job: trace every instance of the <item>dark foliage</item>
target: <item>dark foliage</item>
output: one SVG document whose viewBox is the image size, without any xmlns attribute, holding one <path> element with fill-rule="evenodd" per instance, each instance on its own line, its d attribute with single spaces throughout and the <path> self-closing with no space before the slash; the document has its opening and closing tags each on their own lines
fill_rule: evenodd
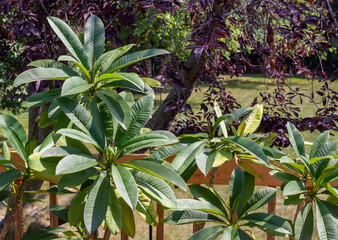
<svg viewBox="0 0 338 240">
<path fill-rule="evenodd" d="M 323 65 L 330 62 L 329 50 L 336 39 L 337 25 L 334 3 L 324 0 L 299 1 L 289 0 L 271 1 L 235 0 L 147 1 L 134 0 L 122 1 L 104 1 L 100 0 L 86 1 L 53 1 L 47 0 L 31 1 L 0 1 L 1 13 L 7 16 L 7 21 L 2 23 L 1 36 L 11 42 L 16 41 L 23 45 L 24 49 L 19 58 L 26 64 L 32 60 L 49 58 L 54 59 L 65 51 L 47 24 L 46 17 L 51 15 L 60 17 L 81 32 L 80 28 L 88 17 L 95 14 L 105 22 L 108 48 L 115 48 L 128 43 L 141 41 L 131 34 L 138 26 L 138 19 L 147 15 L 147 11 L 153 11 L 150 21 L 158 14 L 172 12 L 186 7 L 191 19 L 191 34 L 188 40 L 191 44 L 185 50 L 193 49 L 197 59 L 202 53 L 207 55 L 208 61 L 200 76 L 200 82 L 213 82 L 201 106 L 201 113 L 195 115 L 186 104 L 186 99 L 173 99 L 165 109 L 179 108 L 181 113 L 189 116 L 186 121 L 179 121 L 171 127 L 178 132 L 204 131 L 209 121 L 214 117 L 212 112 L 207 111 L 207 106 L 211 106 L 214 100 L 218 100 L 224 113 L 228 113 L 239 106 L 234 97 L 219 84 L 215 83 L 214 77 L 225 73 L 231 76 L 239 76 L 245 72 L 263 72 L 269 77 L 275 79 L 276 91 L 272 94 L 261 94 L 253 102 L 264 103 L 265 109 L 262 130 L 278 133 L 275 144 L 279 146 L 288 145 L 284 122 L 292 121 L 301 129 L 320 130 L 335 129 L 333 120 L 337 118 L 337 92 L 331 87 L 337 73 L 333 67 L 327 72 Z M 183 64 L 174 52 L 172 58 L 166 61 L 166 65 L 157 68 L 155 74 L 158 79 L 164 79 L 175 87 L 186 90 L 179 77 L 179 71 Z M 323 85 L 322 90 L 305 95 L 300 89 L 294 89 L 288 83 L 288 79 L 296 73 L 309 80 L 309 86 L 319 79 Z M 294 98 L 306 99 L 317 106 L 317 113 L 306 120 L 298 118 L 299 110 L 293 104 Z M 29 88 L 31 92 L 42 91 L 46 86 L 40 83 Z M 23 70 L 23 65 L 18 64 L 13 69 L 11 76 Z M 9 52 L 1 51 L 0 58 L 5 58 Z M 145 75 L 145 70 L 139 66 L 136 70 Z M 320 102 L 315 101 L 318 97 L 322 98 Z M 5 48 L 2 44 L 1 49 Z"/>
</svg>

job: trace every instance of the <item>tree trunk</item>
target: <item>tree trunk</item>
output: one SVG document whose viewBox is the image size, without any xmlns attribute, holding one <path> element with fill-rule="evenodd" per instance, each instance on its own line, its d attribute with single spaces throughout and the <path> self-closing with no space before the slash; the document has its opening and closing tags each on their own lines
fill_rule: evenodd
<svg viewBox="0 0 338 240">
<path fill-rule="evenodd" d="M 152 118 L 147 122 L 146 127 L 155 130 L 163 130 L 168 129 L 170 123 L 175 117 L 178 113 L 179 109 L 175 107 L 177 102 L 180 101 L 180 105 L 184 105 L 187 101 L 191 95 L 191 94 L 200 75 L 204 70 L 205 65 L 208 59 L 204 51 L 198 59 L 196 55 L 193 50 L 184 65 L 179 74 L 179 78 L 183 84 L 185 88 L 184 89 L 178 88 L 174 86 L 173 87 L 166 98 L 152 116 Z M 213 6 L 213 14 L 217 15 L 221 15 L 223 11 L 221 3 L 225 2 L 221 0 L 215 0 Z M 208 31 L 213 32 L 216 26 L 215 22 L 213 20 L 208 27 Z"/>
<path fill-rule="evenodd" d="M 180 101 L 184 103 L 188 100 L 194 88 L 199 76 L 204 69 L 207 59 L 205 53 L 202 53 L 198 61 L 196 56 L 193 52 L 184 64 L 182 69 L 179 74 L 179 77 L 183 84 L 185 88 L 184 89 L 178 88 L 174 86 L 173 87 L 166 98 L 152 116 L 152 117 L 145 126 L 153 130 L 168 129 L 169 124 L 175 117 L 180 109 L 175 108 L 171 109 L 170 108 L 175 106 L 177 101 Z"/>
</svg>

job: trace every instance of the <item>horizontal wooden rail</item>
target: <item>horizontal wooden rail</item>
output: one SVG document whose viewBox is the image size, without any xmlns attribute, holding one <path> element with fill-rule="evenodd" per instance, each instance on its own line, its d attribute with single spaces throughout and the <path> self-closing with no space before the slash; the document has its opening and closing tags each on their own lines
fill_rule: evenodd
<svg viewBox="0 0 338 240">
<path fill-rule="evenodd" d="M 283 182 L 271 176 L 269 173 L 271 170 L 267 167 L 255 164 L 249 164 L 261 175 L 261 179 L 255 179 L 255 184 L 259 186 L 279 187 Z M 219 168 L 215 182 L 216 185 L 228 185 L 232 170 L 239 166 L 233 161 L 226 162 Z M 23 215 L 22 202 L 15 216 L 14 224 L 15 228 L 15 240 L 21 239 L 23 232 Z M 159 223 L 156 228 L 156 240 L 164 240 L 164 225 L 161 221 L 164 217 L 164 212 L 158 204 L 157 211 L 159 218 Z M 210 175 L 204 176 L 204 174 L 198 170 L 197 170 L 188 182 L 190 184 L 200 184 L 209 183 Z M 125 156 L 118 161 L 123 162 L 137 159 L 141 159 L 147 156 L 146 154 L 135 154 L 131 155 Z M 268 204 L 268 213 L 275 213 L 276 205 L 276 196 Z M 50 227 L 56 227 L 58 224 L 58 219 L 55 215 L 50 212 Z M 24 164 L 23 160 L 20 157 L 16 152 L 11 152 L 13 161 Z M 57 205 L 58 203 L 57 195 L 50 193 L 50 205 Z M 128 240 L 128 237 L 122 230 L 121 235 L 121 240 Z M 273 240 L 276 238 L 274 236 L 268 235 L 267 240 Z M 4 167 L 0 166 L 0 173 L 6 170 Z M 194 223 L 193 227 L 194 231 L 198 230 L 198 225 L 197 227 Z M 173 156 L 167 159 L 170 163 L 173 159 Z M 336 181 L 332 186 L 338 186 L 338 181 Z M 51 186 L 56 183 L 50 183 Z M 20 169 L 19 165 L 16 166 Z"/>
</svg>

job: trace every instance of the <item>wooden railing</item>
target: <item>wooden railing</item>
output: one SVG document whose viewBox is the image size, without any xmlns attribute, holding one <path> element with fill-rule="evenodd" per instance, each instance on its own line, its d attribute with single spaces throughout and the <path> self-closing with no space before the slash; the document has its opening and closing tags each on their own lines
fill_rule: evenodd
<svg viewBox="0 0 338 240">
<path fill-rule="evenodd" d="M 256 186 L 262 186 L 277 187 L 281 185 L 283 182 L 273 177 L 269 174 L 270 170 L 266 167 L 252 164 L 252 167 L 261 175 L 262 179 L 255 179 Z M 225 163 L 219 168 L 217 176 L 215 181 L 215 185 L 228 185 L 231 174 L 234 168 L 238 166 L 234 161 L 230 161 Z M 19 206 L 18 210 L 15 216 L 14 224 L 15 230 L 15 240 L 19 240 L 23 235 L 23 207 L 21 202 Z M 159 223 L 156 227 L 156 240 L 164 240 L 164 225 L 161 221 L 164 217 L 164 210 L 162 210 L 160 205 L 157 206 L 157 211 L 159 218 Z M 188 182 L 188 183 L 193 184 L 200 184 L 209 183 L 210 176 L 209 175 L 205 177 L 198 169 L 196 172 Z M 131 160 L 144 158 L 146 155 L 142 154 L 136 155 L 137 154 L 123 157 L 120 161 L 122 162 Z M 276 207 L 276 195 L 268 204 L 268 213 L 275 213 Z M 50 227 L 58 227 L 58 218 L 54 214 L 50 212 Z M 51 193 L 50 196 L 49 205 L 58 205 L 58 195 Z M 20 157 L 16 152 L 12 152 L 12 159 L 17 162 L 24 163 Z M 121 240 L 128 240 L 128 236 L 121 231 Z M 267 237 L 268 240 L 274 240 L 275 236 L 269 235 Z M 194 233 L 198 229 L 194 223 L 193 228 Z M 5 168 L 0 166 L 0 172 L 5 171 Z M 16 180 L 18 185 L 20 184 L 20 180 Z M 167 160 L 172 162 L 172 157 Z M 54 185 L 51 182 L 50 185 Z"/>
</svg>

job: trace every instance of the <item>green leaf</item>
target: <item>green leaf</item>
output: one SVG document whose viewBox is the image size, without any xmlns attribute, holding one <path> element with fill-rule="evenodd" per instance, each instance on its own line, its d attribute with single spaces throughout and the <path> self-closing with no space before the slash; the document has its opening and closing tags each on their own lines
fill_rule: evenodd
<svg viewBox="0 0 338 240">
<path fill-rule="evenodd" d="M 163 180 L 145 173 L 140 171 L 134 170 L 133 169 L 132 173 L 138 185 L 139 189 L 141 189 L 143 193 L 144 193 L 150 198 L 157 202 L 166 207 L 171 208 L 176 204 L 176 198 L 174 193 L 170 186 Z"/>
<path fill-rule="evenodd" d="M 215 154 L 216 156 L 216 150 L 213 149 L 213 153 L 210 148 L 206 148 L 196 155 L 195 160 L 198 167 L 205 176 L 206 176 L 212 167 L 213 166 L 214 158 Z"/>
<path fill-rule="evenodd" d="M 253 111 L 250 114 L 239 126 L 237 131 L 239 136 L 246 136 L 250 134 L 255 132 L 259 126 L 260 125 L 263 114 L 263 105 L 258 104 L 253 107 Z"/>
<path fill-rule="evenodd" d="M 21 173 L 20 170 L 16 170 L 17 169 L 13 170 L 8 170 L 5 172 L 0 173 L 0 193 L 3 190 L 13 182 L 17 179 L 21 177 Z"/>
<path fill-rule="evenodd" d="M 65 55 L 61 55 L 58 59 L 58 61 L 69 61 L 77 65 L 82 72 L 86 77 L 89 81 L 90 77 L 89 74 L 88 69 L 84 66 L 77 60 L 71 56 Z"/>
<path fill-rule="evenodd" d="M 84 222 L 87 229 L 90 234 L 97 229 L 101 224 L 106 215 L 107 210 L 110 197 L 110 178 L 108 173 L 103 171 L 95 181 L 88 194 L 88 195 L 84 210 Z"/>
<path fill-rule="evenodd" d="M 292 236 L 293 232 L 291 227 L 288 221 L 278 216 L 272 214 L 266 213 L 254 213 L 247 215 L 244 217 L 242 217 L 243 220 L 247 220 L 251 224 L 255 226 L 260 227 L 263 231 L 266 229 L 270 230 L 267 232 L 271 233 L 274 233 L 274 235 L 285 236 Z"/>
<path fill-rule="evenodd" d="M 291 180 L 293 181 L 289 181 L 284 188 L 283 195 L 283 196 L 294 195 L 306 192 L 307 190 L 306 186 L 304 185 L 302 181 L 298 180 Z"/>
<path fill-rule="evenodd" d="M 332 155 L 336 150 L 337 152 L 338 142 L 338 141 L 334 140 L 334 141 L 325 142 L 317 151 L 315 156 L 317 157 L 328 156 Z"/>
<path fill-rule="evenodd" d="M 135 219 L 133 213 L 133 211 L 129 206 L 123 199 L 124 198 L 119 198 L 123 214 L 122 219 L 122 228 L 123 230 L 128 236 L 133 238 L 135 235 L 136 230 L 135 227 Z"/>
<path fill-rule="evenodd" d="M 229 184 L 230 202 L 230 207 L 233 211 L 236 209 L 235 202 L 238 202 L 238 198 L 240 197 L 242 191 L 244 180 L 244 178 L 242 170 L 238 167 L 234 169 L 230 177 Z"/>
<path fill-rule="evenodd" d="M 102 55 L 104 51 L 105 41 L 105 32 L 103 22 L 97 16 L 93 15 L 87 20 L 87 21 L 85 25 L 84 42 L 85 49 L 88 56 L 88 60 L 90 69 L 93 70 L 94 64 L 97 59 Z"/>
<path fill-rule="evenodd" d="M 118 198 L 115 192 L 114 186 L 113 188 L 111 185 L 110 192 L 110 197 L 107 211 L 105 219 L 107 226 L 111 232 L 111 233 L 115 235 L 119 232 L 122 227 L 122 222 L 123 214 L 121 206 Z"/>
<path fill-rule="evenodd" d="M 155 151 L 149 155 L 145 157 L 145 159 L 149 159 L 155 161 L 165 160 L 167 158 L 181 151 L 187 145 L 181 144 L 174 144 L 176 145 L 171 145 L 162 147 Z"/>
<path fill-rule="evenodd" d="M 206 144 L 207 143 L 203 141 L 199 141 L 191 144 L 190 145 L 179 152 L 172 162 L 173 167 L 175 167 L 180 174 L 182 174 L 194 160 L 198 153 L 200 153 Z"/>
<path fill-rule="evenodd" d="M 49 181 L 54 183 L 58 183 L 58 182 L 61 177 L 62 176 L 55 176 L 55 170 L 60 158 L 52 158 L 54 157 L 42 159 L 40 158 L 42 153 L 40 151 L 39 153 L 35 153 L 30 155 L 27 160 L 27 164 L 31 169 L 35 170 L 34 175 L 37 179 Z"/>
<path fill-rule="evenodd" d="M 324 131 L 326 132 L 321 133 L 316 139 L 311 148 L 310 155 L 309 154 L 309 159 L 314 158 L 316 155 L 318 151 L 323 145 L 324 144 L 328 141 L 329 137 L 329 131 Z"/>
<path fill-rule="evenodd" d="M 213 205 L 209 203 L 193 199 L 179 199 L 175 202 L 177 202 L 176 206 L 172 209 L 175 210 L 196 210 L 205 212 L 210 213 L 216 214 L 221 216 L 225 216 L 224 215 L 220 209 Z"/>
<path fill-rule="evenodd" d="M 165 54 L 169 54 L 169 52 L 165 50 L 161 49 L 147 49 L 149 50 L 145 50 L 136 52 L 126 55 L 122 57 L 111 65 L 108 69 L 105 70 L 105 72 L 114 72 L 118 70 L 138 62 L 149 58 L 152 57 Z"/>
<path fill-rule="evenodd" d="M 316 207 L 317 229 L 319 236 L 320 240 L 326 240 L 337 239 L 338 233 L 337 227 L 333 216 L 323 203 L 319 200 L 317 200 L 316 203 Z"/>
<path fill-rule="evenodd" d="M 99 77 L 97 81 L 100 82 L 104 81 L 104 84 L 100 86 L 102 87 L 100 88 L 124 88 L 140 92 L 143 92 L 144 88 L 144 83 L 140 77 L 137 74 L 133 73 L 109 73 L 107 74 L 103 74 Z"/>
<path fill-rule="evenodd" d="M 216 168 L 222 165 L 227 161 L 230 161 L 232 158 L 232 153 L 230 151 L 223 149 L 216 151 L 215 154 L 214 161 L 212 167 L 215 168 Z M 208 155 L 212 158 L 213 156 Z"/>
<path fill-rule="evenodd" d="M 113 164 L 111 167 L 112 176 L 114 180 L 116 189 L 118 190 L 118 192 L 124 200 L 130 207 L 130 208 L 134 210 L 137 204 L 138 195 L 138 191 L 136 183 L 133 176 L 130 172 L 130 171 L 121 166 L 117 166 Z"/>
<path fill-rule="evenodd" d="M 42 153 L 47 150 L 54 146 L 53 133 L 50 133 L 45 139 L 42 144 L 38 146 L 38 151 L 36 152 L 42 152 Z"/>
<path fill-rule="evenodd" d="M 225 230 L 222 236 L 221 240 L 240 240 L 238 232 L 236 228 L 232 226 L 228 226 Z"/>
<path fill-rule="evenodd" d="M 51 212 L 59 218 L 67 222 L 68 220 L 68 211 L 69 209 L 67 207 L 58 205 L 50 205 L 49 208 Z"/>
<path fill-rule="evenodd" d="M 152 226 L 156 226 L 158 223 L 158 218 L 156 208 L 156 204 L 142 192 L 139 192 L 139 195 L 137 203 L 136 209 L 141 216 L 145 219 L 148 224 Z"/>
<path fill-rule="evenodd" d="M 68 96 L 78 94 L 83 92 L 87 90 L 92 87 L 93 84 L 88 84 L 88 82 L 82 78 L 80 77 L 74 76 L 76 77 L 71 77 L 66 80 L 63 85 L 62 88 L 61 96 Z"/>
<path fill-rule="evenodd" d="M 224 232 L 225 226 L 213 226 L 201 230 L 195 233 L 186 240 L 215 240 Z"/>
<path fill-rule="evenodd" d="M 44 59 L 40 60 L 34 61 L 28 64 L 27 66 L 32 66 L 42 68 L 53 68 L 62 70 L 67 74 L 70 76 L 78 76 L 78 75 L 75 71 L 65 64 L 62 63 L 51 59 Z"/>
<path fill-rule="evenodd" d="M 97 170 L 94 168 L 90 168 L 77 172 L 75 172 L 70 174 L 66 174 L 62 176 L 58 184 L 58 191 L 60 191 L 69 186 L 77 186 L 83 183 L 90 177 L 97 173 Z"/>
<path fill-rule="evenodd" d="M 120 140 L 116 142 L 117 146 L 121 146 L 125 144 L 126 142 L 134 137 L 138 134 L 140 130 L 145 124 L 149 118 L 152 111 L 154 102 L 152 98 L 152 96 L 145 96 L 137 101 L 131 108 L 131 121 L 129 126 L 126 131 L 119 128 L 117 134 L 117 138 Z"/>
<path fill-rule="evenodd" d="M 284 201 L 284 205 L 297 205 L 301 203 L 305 198 L 304 194 L 298 194 L 296 195 L 290 195 L 285 197 Z"/>
<path fill-rule="evenodd" d="M 226 128 L 228 128 L 231 122 L 251 112 L 253 109 L 252 107 L 248 107 L 246 108 L 242 108 L 234 110 L 224 121 Z"/>
<path fill-rule="evenodd" d="M 245 137 L 235 136 L 233 137 L 229 137 L 225 139 L 225 141 L 229 141 L 239 146 L 254 156 L 263 163 L 268 166 L 269 164 L 268 158 L 266 156 L 263 151 L 257 143 L 250 139 Z"/>
<path fill-rule="evenodd" d="M 122 97 L 114 91 L 108 90 L 100 90 L 99 93 L 100 96 L 103 100 L 112 114 L 115 119 L 119 122 L 124 129 L 126 129 L 129 127 L 131 120 L 131 115 L 130 110 L 128 105 Z"/>
<path fill-rule="evenodd" d="M 96 146 L 99 146 L 99 144 L 93 139 L 89 136 L 84 133 L 74 129 L 63 128 L 65 129 L 61 129 L 56 132 L 58 134 L 60 134 L 73 139 L 86 143 L 88 143 L 92 144 Z"/>
<path fill-rule="evenodd" d="M 95 63 L 95 73 L 98 71 L 105 72 L 113 63 L 117 59 L 132 48 L 136 44 L 130 44 L 107 52 L 103 54 L 99 57 Z"/>
<path fill-rule="evenodd" d="M 83 219 L 83 215 L 86 199 L 86 197 L 90 189 L 90 186 L 83 190 L 72 200 L 70 208 L 69 207 L 68 218 L 69 224 L 75 226 L 79 224 Z"/>
<path fill-rule="evenodd" d="M 327 190 L 337 199 L 338 199 L 338 190 L 337 189 L 332 187 L 328 182 L 326 185 Z"/>
<path fill-rule="evenodd" d="M 27 108 L 40 106 L 47 102 L 50 102 L 54 100 L 55 98 L 60 96 L 61 90 L 60 88 L 56 89 L 52 89 L 47 91 L 41 92 L 28 96 L 22 104 L 22 106 Z"/>
<path fill-rule="evenodd" d="M 49 110 L 47 107 L 45 110 L 43 110 L 42 114 L 40 116 L 40 120 L 38 124 L 39 129 L 40 128 L 43 128 L 48 127 L 54 124 L 56 120 L 56 119 L 51 120 L 48 116 Z"/>
<path fill-rule="evenodd" d="M 86 53 L 79 39 L 76 35 L 66 23 L 59 19 L 55 17 L 48 17 L 47 19 L 52 28 L 57 35 L 64 44 L 71 54 L 84 66 L 88 69 L 89 69 L 88 58 Z"/>
<path fill-rule="evenodd" d="M 87 111 L 85 107 L 78 103 L 77 101 L 64 97 L 56 100 L 58 104 L 70 120 L 78 127 L 87 134 L 91 134 L 89 135 L 98 143 L 101 148 L 105 148 L 105 140 L 101 134 L 101 130 L 93 119 L 89 112 Z"/>
<path fill-rule="evenodd" d="M 242 210 L 251 197 L 254 191 L 255 185 L 255 180 L 254 176 L 248 173 L 249 172 L 244 172 L 243 175 L 243 187 L 240 194 L 239 202 L 237 208 L 237 213 L 240 218 L 242 211 Z"/>
<path fill-rule="evenodd" d="M 246 213 L 252 212 L 268 203 L 275 195 L 276 193 L 276 189 L 271 187 L 266 187 L 266 188 L 258 190 L 258 191 L 254 193 L 248 201 L 244 208 L 242 212 L 243 214 Z"/>
<path fill-rule="evenodd" d="M 12 159 L 11 153 L 9 148 L 6 142 L 3 142 L 2 149 L 2 155 L 5 160 L 11 161 Z"/>
<path fill-rule="evenodd" d="M 173 144 L 178 142 L 178 140 L 171 140 L 166 136 L 162 134 L 157 134 L 155 130 L 154 132 L 149 132 L 149 133 L 137 136 L 131 139 L 121 146 L 119 150 L 124 150 L 124 155 L 127 155 L 144 148 L 156 147 Z"/>
<path fill-rule="evenodd" d="M 62 70 L 55 68 L 36 68 L 28 70 L 27 70 L 17 76 L 13 83 L 13 86 L 18 86 L 22 84 L 34 82 L 42 80 L 64 80 L 70 77 L 67 73 Z"/>
<path fill-rule="evenodd" d="M 12 192 L 11 191 L 3 190 L 1 191 L 0 192 L 0 202 L 1 202 L 5 200 L 12 195 Z"/>
<path fill-rule="evenodd" d="M 189 185 L 189 189 L 193 196 L 200 200 L 208 203 L 215 206 L 216 207 L 221 210 L 226 217 L 228 217 L 227 212 L 220 198 L 213 192 L 209 189 L 201 186 L 199 185 Z"/>
<path fill-rule="evenodd" d="M 70 230 L 63 228 L 46 228 L 44 229 L 43 229 L 26 234 L 20 239 L 23 240 L 37 240 L 35 239 L 44 240 L 51 239 L 52 236 L 70 231 Z"/>
<path fill-rule="evenodd" d="M 305 147 L 304 142 L 304 140 L 301 134 L 297 129 L 292 123 L 288 122 L 287 125 L 287 126 L 289 137 L 290 142 L 294 150 L 299 157 L 301 156 L 306 157 Z"/>
<path fill-rule="evenodd" d="M 117 127 L 116 125 L 118 125 L 117 121 L 113 119 L 112 115 L 107 107 L 104 102 L 100 99 L 96 97 L 97 98 L 94 98 L 91 104 L 91 112 L 94 118 L 97 119 L 98 123 L 97 122 L 98 126 L 99 129 L 103 129 L 102 134 L 107 140 L 111 140 L 114 139 Z"/>
<path fill-rule="evenodd" d="M 25 151 L 25 147 L 24 147 L 27 141 L 26 133 L 25 130 L 19 122 L 14 118 L 8 115 L 2 114 L 0 114 L 0 126 L 5 136 L 23 160 L 26 160 L 27 156 Z"/>
<path fill-rule="evenodd" d="M 313 213 L 312 206 L 311 202 L 307 202 L 298 215 L 295 222 L 295 228 L 294 226 L 295 232 L 295 240 L 308 240 L 311 238 L 313 231 Z"/>
<path fill-rule="evenodd" d="M 87 169 L 98 164 L 98 160 L 94 157 L 90 155 L 84 154 L 79 154 L 75 155 L 69 155 L 63 158 L 57 165 L 55 174 L 57 175 L 66 174 L 77 172 Z"/>
<path fill-rule="evenodd" d="M 162 88 L 162 86 L 160 82 L 152 78 L 143 77 L 142 79 L 144 83 L 151 87 Z"/>
<path fill-rule="evenodd" d="M 171 169 L 166 167 L 166 166 L 147 160 L 134 160 L 123 163 L 122 164 L 122 165 L 133 168 L 137 170 L 141 171 L 170 182 L 181 188 L 181 189 L 186 190 L 186 185 L 184 181 L 179 174 L 178 174 Z"/>
<path fill-rule="evenodd" d="M 175 225 L 179 225 L 192 223 L 211 222 L 219 223 L 224 224 L 223 220 L 211 214 L 195 210 L 185 210 L 181 211 L 175 211 L 169 215 L 165 221 L 168 224 Z"/>
<path fill-rule="evenodd" d="M 85 152 L 80 149 L 74 147 L 64 146 L 60 146 L 56 147 L 53 147 L 48 149 L 42 153 L 41 158 L 58 157 L 62 158 L 72 154 L 85 154 L 88 152 Z"/>
<path fill-rule="evenodd" d="M 269 173 L 269 174 L 274 177 L 284 182 L 288 182 L 293 180 L 297 181 L 300 180 L 299 177 L 296 176 L 292 174 L 278 171 L 276 170 L 274 170 Z"/>
</svg>

